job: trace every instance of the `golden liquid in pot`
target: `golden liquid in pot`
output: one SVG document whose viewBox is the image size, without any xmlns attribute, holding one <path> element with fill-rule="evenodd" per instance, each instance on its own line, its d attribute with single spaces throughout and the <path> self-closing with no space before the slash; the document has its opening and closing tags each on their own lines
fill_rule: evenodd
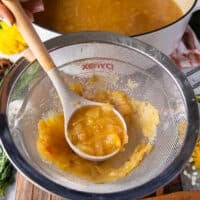
<svg viewBox="0 0 200 200">
<path fill-rule="evenodd" d="M 143 1 L 133 0 L 55 0 L 57 1 L 49 0 L 44 0 L 45 11 L 36 15 L 35 22 L 40 25 L 49 29 L 64 33 L 82 31 L 90 31 L 94 30 L 103 31 L 107 31 L 124 34 L 125 35 L 134 35 L 139 34 L 157 29 L 171 23 L 181 17 L 183 14 L 181 10 L 173 0 L 147 0 Z"/>
</svg>

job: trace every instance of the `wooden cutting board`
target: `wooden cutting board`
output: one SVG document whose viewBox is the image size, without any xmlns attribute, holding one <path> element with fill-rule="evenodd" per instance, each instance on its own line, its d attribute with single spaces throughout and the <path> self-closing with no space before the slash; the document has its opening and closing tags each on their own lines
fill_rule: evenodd
<svg viewBox="0 0 200 200">
<path fill-rule="evenodd" d="M 31 183 L 23 176 L 19 173 L 17 174 L 16 183 L 16 193 L 15 200 L 66 200 L 66 199 L 56 196 L 44 191 Z"/>
<path fill-rule="evenodd" d="M 146 198 L 143 200 L 199 200 L 200 198 L 200 191 L 179 191 L 181 192 L 177 192 L 165 195 L 158 196 L 156 197 Z"/>
<path fill-rule="evenodd" d="M 16 195 L 15 200 L 68 200 L 57 196 L 56 196 L 44 191 L 31 183 L 23 176 L 19 173 L 17 174 L 16 189 Z M 200 191 L 186 191 L 176 192 L 169 194 L 163 194 L 164 189 L 162 188 L 155 193 L 156 197 L 145 198 L 144 200 L 199 200 L 200 198 Z"/>
</svg>

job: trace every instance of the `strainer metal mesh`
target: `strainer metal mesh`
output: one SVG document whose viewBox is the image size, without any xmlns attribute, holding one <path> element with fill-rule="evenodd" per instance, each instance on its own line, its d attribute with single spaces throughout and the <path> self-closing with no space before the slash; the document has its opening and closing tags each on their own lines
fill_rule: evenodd
<svg viewBox="0 0 200 200">
<path fill-rule="evenodd" d="M 159 110 L 160 118 L 160 123 L 158 127 L 153 150 L 142 162 L 137 168 L 132 171 L 130 175 L 114 183 L 100 184 L 95 184 L 85 181 L 66 173 L 61 172 L 53 166 L 41 159 L 37 152 L 35 144 L 37 139 L 37 125 L 38 119 L 46 115 L 50 112 L 60 111 L 59 100 L 51 84 L 42 72 L 38 73 L 30 82 L 26 93 L 20 93 L 16 100 L 21 100 L 22 104 L 14 113 L 15 118 L 13 118 L 12 100 L 16 90 L 19 90 L 17 82 L 11 93 L 10 101 L 8 107 L 8 117 L 10 124 L 11 131 L 15 143 L 20 152 L 29 163 L 31 165 L 51 180 L 65 187 L 86 192 L 96 191 L 98 193 L 109 193 L 127 190 L 141 185 L 156 177 L 167 168 L 180 152 L 184 142 L 186 130 L 179 137 L 178 128 L 178 123 L 183 120 L 187 121 L 187 112 L 183 95 L 178 85 L 171 75 L 159 63 L 143 54 L 120 46 L 116 46 L 112 44 L 97 43 L 95 44 L 84 43 L 79 45 L 68 46 L 54 50 L 51 54 L 56 63 L 65 74 L 72 79 L 77 78 L 81 80 L 95 73 L 108 77 L 107 79 L 109 87 L 125 91 L 130 96 L 136 99 L 149 102 Z M 139 85 L 133 89 L 127 88 L 127 80 L 132 80 Z M 136 135 L 133 141 L 132 146 L 136 145 L 142 138 Z M 119 80 L 115 81 L 113 74 L 117 74 Z M 31 64 L 28 70 L 35 67 L 35 64 Z"/>
</svg>

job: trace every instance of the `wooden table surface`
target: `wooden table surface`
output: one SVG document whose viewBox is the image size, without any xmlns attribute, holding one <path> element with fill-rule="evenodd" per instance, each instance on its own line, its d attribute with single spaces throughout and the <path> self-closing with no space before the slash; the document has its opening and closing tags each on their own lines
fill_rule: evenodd
<svg viewBox="0 0 200 200">
<path fill-rule="evenodd" d="M 66 199 L 56 196 L 44 191 L 28 181 L 26 178 L 19 173 L 17 174 L 16 187 L 16 195 L 15 200 L 66 200 Z"/>
<path fill-rule="evenodd" d="M 182 190 L 180 182 L 180 178 L 179 177 L 175 179 L 169 184 L 163 188 L 161 188 L 154 193 L 148 197 L 143 200 L 200 200 L 200 191 L 180 191 Z M 29 182 L 26 178 L 19 173 L 17 174 L 16 187 L 16 195 L 15 200 L 66 200 L 66 199 L 51 194 L 39 188 L 33 184 Z"/>
</svg>

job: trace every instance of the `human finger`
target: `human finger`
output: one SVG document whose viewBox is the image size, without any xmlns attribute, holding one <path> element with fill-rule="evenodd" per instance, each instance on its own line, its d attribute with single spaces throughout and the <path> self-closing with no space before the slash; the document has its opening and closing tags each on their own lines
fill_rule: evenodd
<svg viewBox="0 0 200 200">
<path fill-rule="evenodd" d="M 15 21 L 13 16 L 11 12 L 9 11 L 5 5 L 0 2 L 0 18 L 1 18 L 9 24 L 12 25 L 14 22 Z"/>
<path fill-rule="evenodd" d="M 44 10 L 44 6 L 42 0 L 22 0 L 20 1 L 24 8 L 28 10 L 33 13 L 36 13 Z"/>
</svg>

